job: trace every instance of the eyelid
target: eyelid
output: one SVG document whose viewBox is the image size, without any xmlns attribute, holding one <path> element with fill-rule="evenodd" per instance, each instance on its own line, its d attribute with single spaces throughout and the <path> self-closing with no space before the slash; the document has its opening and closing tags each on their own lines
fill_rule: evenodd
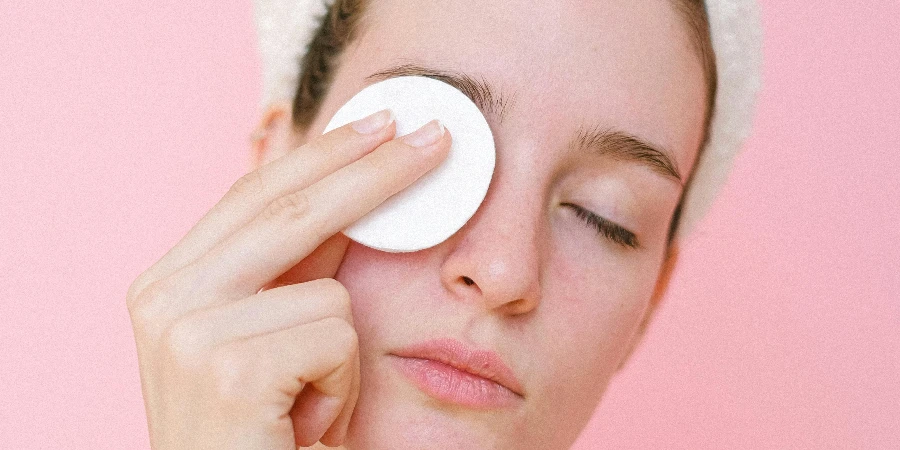
<svg viewBox="0 0 900 450">
<path fill-rule="evenodd" d="M 575 210 L 578 216 L 589 224 L 597 228 L 598 233 L 603 235 L 607 238 L 616 243 L 625 247 L 636 249 L 641 247 L 634 232 L 627 229 L 621 225 L 586 209 L 576 204 L 564 202 L 560 206 L 567 206 Z"/>
</svg>

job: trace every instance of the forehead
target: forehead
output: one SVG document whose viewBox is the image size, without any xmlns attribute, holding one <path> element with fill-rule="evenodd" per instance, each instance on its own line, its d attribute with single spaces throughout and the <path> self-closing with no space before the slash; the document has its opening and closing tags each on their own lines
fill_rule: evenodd
<svg viewBox="0 0 900 450">
<path fill-rule="evenodd" d="M 684 174 L 693 163 L 702 135 L 705 89 L 701 63 L 694 50 L 685 24 L 667 0 L 591 1 L 556 0 L 550 1 L 518 0 L 491 1 L 473 0 L 371 0 L 356 43 L 343 54 L 339 72 L 350 84 L 334 88 L 347 90 L 337 96 L 348 98 L 363 87 L 364 79 L 373 72 L 401 64 L 415 62 L 462 72 L 484 79 L 511 101 L 503 125 L 530 132 L 533 138 L 547 141 L 540 144 L 555 145 L 568 138 L 580 124 L 615 127 L 670 150 Z"/>
</svg>

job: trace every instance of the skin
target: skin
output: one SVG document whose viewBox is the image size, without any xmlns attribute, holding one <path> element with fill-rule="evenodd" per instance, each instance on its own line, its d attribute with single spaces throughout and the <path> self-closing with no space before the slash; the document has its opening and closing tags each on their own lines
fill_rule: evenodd
<svg viewBox="0 0 900 450">
<path fill-rule="evenodd" d="M 383 0 L 370 7 L 363 34 L 346 50 L 321 111 L 306 134 L 291 126 L 289 103 L 272 105 L 262 119 L 253 151 L 259 168 L 244 177 L 178 245 L 134 282 L 127 298 L 138 343 L 142 382 L 154 448 L 290 448 L 291 435 L 301 445 L 342 443 L 349 448 L 568 448 L 588 421 L 612 376 L 628 357 L 665 289 L 675 264 L 676 247 L 665 245 L 669 224 L 683 187 L 642 164 L 574 151 L 567 144 L 580 124 L 617 128 L 668 150 L 685 177 L 694 165 L 701 139 L 705 104 L 703 71 L 682 22 L 666 0 L 505 2 Z M 491 82 L 512 98 L 503 121 L 486 114 L 495 137 L 497 161 L 492 184 L 479 211 L 458 233 L 435 247 L 412 253 L 384 253 L 351 242 L 338 231 L 441 161 L 454 132 L 450 129 L 430 152 L 417 152 L 393 137 L 393 125 L 363 139 L 345 127 L 320 137 L 333 113 L 367 84 L 367 75 L 407 61 L 473 74 Z M 513 408 L 478 410 L 440 402 L 419 391 L 391 366 L 389 353 L 407 345 L 447 336 L 495 353 L 512 369 L 524 388 L 524 398 Z M 635 232 L 641 248 L 628 249 L 599 234 L 561 202 L 574 202 Z M 298 197 L 308 199 L 306 208 L 295 209 Z M 247 317 L 260 328 L 250 332 Z"/>
</svg>

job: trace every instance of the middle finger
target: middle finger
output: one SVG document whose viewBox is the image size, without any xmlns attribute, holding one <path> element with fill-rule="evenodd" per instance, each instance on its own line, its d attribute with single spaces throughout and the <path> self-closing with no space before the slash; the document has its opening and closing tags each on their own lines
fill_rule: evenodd
<svg viewBox="0 0 900 450">
<path fill-rule="evenodd" d="M 298 263 L 329 237 L 346 228 L 391 196 L 409 185 L 444 159 L 449 152 L 451 137 L 436 120 L 430 123 L 436 133 L 442 133 L 433 143 L 420 147 L 412 146 L 411 135 L 389 141 L 357 161 L 338 170 L 305 189 L 278 198 L 253 220 L 196 261 L 183 269 L 182 280 L 196 289 L 192 299 L 218 299 L 222 301 L 246 297 L 255 293 L 263 286 Z"/>
<path fill-rule="evenodd" d="M 146 271 L 144 286 L 170 275 L 206 253 L 221 241 L 241 227 L 248 223 L 276 198 L 309 186 L 338 169 L 354 161 L 394 137 L 395 127 L 392 120 L 382 128 L 371 133 L 360 133 L 353 128 L 353 124 L 348 124 L 324 134 L 293 151 L 241 177 L 212 209 L 166 254 Z"/>
</svg>

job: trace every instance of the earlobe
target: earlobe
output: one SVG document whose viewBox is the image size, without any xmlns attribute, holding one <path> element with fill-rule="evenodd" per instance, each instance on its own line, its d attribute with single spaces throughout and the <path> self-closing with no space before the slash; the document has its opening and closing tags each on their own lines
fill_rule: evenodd
<svg viewBox="0 0 900 450">
<path fill-rule="evenodd" d="M 619 371 L 630 358 L 632 354 L 642 340 L 645 333 L 660 305 L 669 287 L 678 259 L 680 249 L 678 241 L 676 239 L 668 246 L 664 260 L 651 298 L 647 309 L 635 335 L 628 351 L 615 371 Z"/>
<path fill-rule="evenodd" d="M 264 112 L 256 128 L 250 137 L 250 157 L 253 170 L 282 156 L 299 145 L 299 136 L 293 127 L 291 103 L 285 101 L 270 104 Z"/>
</svg>

